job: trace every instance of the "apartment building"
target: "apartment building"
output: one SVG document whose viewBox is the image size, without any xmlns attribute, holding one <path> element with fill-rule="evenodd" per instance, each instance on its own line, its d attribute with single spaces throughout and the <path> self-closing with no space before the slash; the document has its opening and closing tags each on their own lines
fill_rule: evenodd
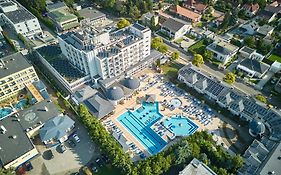
<svg viewBox="0 0 281 175">
<path fill-rule="evenodd" d="M 39 80 L 37 75 L 33 67 L 20 52 L 4 57 L 0 59 L 0 101 L 1 101 L 10 97 L 16 94 L 21 90 L 25 88 L 26 85 Z"/>
<path fill-rule="evenodd" d="M 26 37 L 31 37 L 37 34 L 43 33 L 42 32 L 42 30 L 37 18 L 31 13 L 21 5 L 19 3 L 9 0 L 0 0 L 0 9 L 2 13 L 2 16 L 0 13 L 1 19 L 7 26 L 16 32 L 16 33 L 21 34 Z"/>
<path fill-rule="evenodd" d="M 90 75 L 91 79 L 95 82 L 102 80 L 119 76 L 123 74 L 133 67 L 135 67 L 150 56 L 151 34 L 151 30 L 136 23 L 123 29 L 118 30 L 114 32 L 109 32 L 105 30 L 97 30 L 90 26 L 84 26 L 76 32 L 69 32 L 58 37 L 60 47 L 64 56 L 77 68 L 86 75 Z"/>
</svg>

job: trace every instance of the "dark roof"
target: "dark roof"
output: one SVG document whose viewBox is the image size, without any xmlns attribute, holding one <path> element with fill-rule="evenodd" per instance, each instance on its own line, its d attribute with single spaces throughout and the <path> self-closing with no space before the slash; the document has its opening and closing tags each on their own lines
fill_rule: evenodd
<svg viewBox="0 0 281 175">
<path fill-rule="evenodd" d="M 17 53 L 1 58 L 0 61 L 0 79 L 15 73 L 28 68 L 32 66 L 20 52 L 17 52 Z M 1 66 L 2 63 L 3 66 Z"/>
<path fill-rule="evenodd" d="M 261 12 L 260 10 L 259 16 L 267 19 L 267 20 L 271 18 L 275 13 L 270 11 L 262 10 Z"/>
<path fill-rule="evenodd" d="M 145 98 L 145 102 L 152 103 L 156 101 L 156 95 L 154 94 L 146 94 Z"/>
<path fill-rule="evenodd" d="M 39 132 L 41 140 L 44 141 L 48 141 L 54 139 L 58 140 L 66 135 L 68 130 L 73 127 L 75 122 L 70 118 L 67 116 L 57 116 L 47 121 L 44 125 L 40 130 Z"/>
<path fill-rule="evenodd" d="M 279 142 L 272 152 L 270 156 L 270 158 L 266 159 L 268 160 L 263 162 L 265 162 L 261 168 L 260 173 L 258 174 L 264 175 L 269 173 L 267 172 L 275 172 L 275 174 L 281 174 L 281 171 L 280 160 L 279 160 L 281 155 L 280 154 L 281 147 L 281 143 Z"/>
<path fill-rule="evenodd" d="M 146 29 L 147 29 L 147 28 L 143 26 L 138 23 L 134 23 L 133 26 L 135 28 L 142 31 Z"/>
<path fill-rule="evenodd" d="M 7 17 L 8 18 L 15 24 L 29 20 L 36 19 L 30 12 L 25 9 L 21 7 L 18 8 L 18 9 L 14 11 L 6 12 L 5 14 Z"/>
<path fill-rule="evenodd" d="M 44 100 L 31 106 L 31 107 L 25 109 L 19 112 L 18 112 L 20 120 L 21 126 L 22 124 L 23 129 L 28 131 L 28 130 L 31 126 L 32 128 L 42 124 L 49 120 L 51 118 L 58 116 L 60 113 L 55 105 L 52 101 L 48 100 Z"/>
<path fill-rule="evenodd" d="M 92 114 L 98 118 L 100 119 L 101 118 L 112 112 L 115 109 L 111 102 L 110 102 L 103 97 L 99 92 L 92 97 L 84 101 L 84 103 Z"/>
<path fill-rule="evenodd" d="M 281 11 L 281 6 L 277 6 L 277 7 L 271 5 L 267 5 L 265 8 L 266 11 L 269 11 L 275 13 L 280 13 Z"/>
<path fill-rule="evenodd" d="M 121 88 L 117 86 L 112 86 L 114 87 L 109 88 L 106 93 L 107 98 L 111 100 L 120 100 L 123 96 L 124 98 L 124 93 L 122 89 L 123 88 Z"/>
<path fill-rule="evenodd" d="M 174 18 L 170 18 L 166 20 L 162 25 L 162 27 L 164 27 L 168 29 L 173 32 L 176 32 L 180 29 L 186 24 L 182 22 L 181 22 L 178 20 L 172 19 Z"/>
<path fill-rule="evenodd" d="M 251 132 L 255 135 L 264 133 L 265 131 L 265 125 L 261 122 L 262 121 L 258 119 L 254 119 L 249 123 L 249 127 L 250 131 Z"/>
<path fill-rule="evenodd" d="M 270 66 L 262 62 L 257 61 L 259 60 L 253 59 L 245 59 L 239 64 L 241 65 L 248 68 L 248 69 L 252 70 L 261 74 L 265 73 L 270 67 Z"/>
<path fill-rule="evenodd" d="M 107 16 L 103 13 L 97 10 L 92 8 L 93 7 L 86 7 L 88 8 L 84 8 L 78 11 L 78 13 L 79 13 L 81 17 L 83 17 L 87 19 L 94 20 L 105 17 Z"/>
<path fill-rule="evenodd" d="M 5 134 L 0 133 L 0 142 L 1 140 L 0 149 L 0 167 L 14 160 L 28 152 L 34 148 L 33 144 L 31 142 L 23 130 L 20 124 L 16 119 L 15 117 L 8 117 L 0 121 L 0 125 L 2 128 L 2 126 L 7 130 Z"/>
<path fill-rule="evenodd" d="M 129 78 L 125 78 L 123 82 L 123 85 L 128 88 L 131 89 L 135 90 L 135 89 L 139 88 L 140 84 L 140 83 L 139 79 L 132 77 L 127 77 Z"/>
</svg>

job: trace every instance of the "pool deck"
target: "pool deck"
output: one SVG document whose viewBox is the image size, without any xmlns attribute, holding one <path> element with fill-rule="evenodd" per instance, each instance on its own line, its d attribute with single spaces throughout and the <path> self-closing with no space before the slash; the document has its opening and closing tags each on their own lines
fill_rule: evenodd
<svg viewBox="0 0 281 175">
<path fill-rule="evenodd" d="M 159 86 L 165 84 L 161 81 L 158 82 L 158 83 L 144 91 L 143 88 L 147 87 L 149 82 L 151 82 L 155 80 L 153 76 L 158 74 L 149 70 L 145 71 L 140 74 L 145 75 L 149 75 L 147 76 L 149 77 L 142 81 L 139 89 L 141 89 L 138 94 L 134 96 L 130 99 L 125 101 L 124 104 L 118 104 L 116 107 L 115 113 L 111 116 L 106 119 L 105 121 L 110 120 L 112 120 L 116 125 L 123 133 L 127 140 L 133 142 L 140 150 L 144 152 L 146 156 L 150 156 L 150 154 L 146 149 L 137 139 L 137 138 L 128 131 L 126 127 L 125 127 L 118 121 L 118 117 L 122 114 L 127 111 L 128 108 L 132 108 L 137 109 L 141 107 L 141 104 L 138 104 L 136 99 L 144 97 L 147 94 L 156 94 L 156 98 L 158 102 L 165 101 L 163 100 L 169 101 L 174 98 L 179 98 L 182 102 L 182 106 L 188 105 L 192 103 L 192 102 L 182 96 L 178 96 L 174 97 L 170 96 L 164 97 L 165 96 L 160 96 L 161 90 L 162 89 L 156 88 Z M 195 115 L 185 113 L 181 109 L 177 108 L 175 110 L 171 111 L 171 110 L 167 108 L 163 110 L 160 110 L 164 107 L 159 102 L 159 109 L 162 115 L 165 116 L 173 116 L 177 114 L 180 114 L 187 117 L 193 121 L 198 127 L 197 131 L 208 130 L 217 130 L 220 125 L 221 125 L 221 121 L 218 117 L 214 117 L 211 123 L 210 123 L 206 126 L 205 126 L 199 122 Z M 165 141 L 169 138 L 164 138 Z M 141 75 L 137 76 L 138 77 Z"/>
</svg>

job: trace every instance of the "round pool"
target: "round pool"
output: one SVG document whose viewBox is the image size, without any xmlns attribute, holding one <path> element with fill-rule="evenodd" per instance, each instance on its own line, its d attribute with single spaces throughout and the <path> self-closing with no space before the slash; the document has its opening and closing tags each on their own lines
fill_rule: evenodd
<svg viewBox="0 0 281 175">
<path fill-rule="evenodd" d="M 0 111 L 0 119 L 1 119 L 7 116 L 12 113 L 12 108 L 6 107 L 5 108 L 1 108 Z"/>
<path fill-rule="evenodd" d="M 172 105 L 176 108 L 180 107 L 182 104 L 181 100 L 177 98 L 174 98 L 170 100 L 170 105 Z"/>
</svg>

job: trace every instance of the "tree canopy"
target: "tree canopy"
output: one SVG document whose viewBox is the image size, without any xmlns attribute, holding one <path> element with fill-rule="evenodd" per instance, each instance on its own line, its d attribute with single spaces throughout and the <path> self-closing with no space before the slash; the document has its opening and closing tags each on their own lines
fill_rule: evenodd
<svg viewBox="0 0 281 175">
<path fill-rule="evenodd" d="M 171 55 L 171 60 L 177 60 L 178 59 L 180 55 L 178 51 L 174 51 Z"/>
<path fill-rule="evenodd" d="M 230 84 L 233 84 L 235 82 L 236 78 L 234 73 L 230 72 L 228 73 L 227 73 L 223 79 L 224 81 Z"/>
<path fill-rule="evenodd" d="M 198 67 L 202 65 L 203 64 L 204 64 L 203 56 L 199 54 L 195 54 L 194 56 L 194 60 L 193 58 L 192 64 Z"/>
<path fill-rule="evenodd" d="M 120 29 L 128 26 L 132 24 L 127 20 L 128 19 L 123 18 L 119 20 L 117 24 L 117 27 Z"/>
</svg>

